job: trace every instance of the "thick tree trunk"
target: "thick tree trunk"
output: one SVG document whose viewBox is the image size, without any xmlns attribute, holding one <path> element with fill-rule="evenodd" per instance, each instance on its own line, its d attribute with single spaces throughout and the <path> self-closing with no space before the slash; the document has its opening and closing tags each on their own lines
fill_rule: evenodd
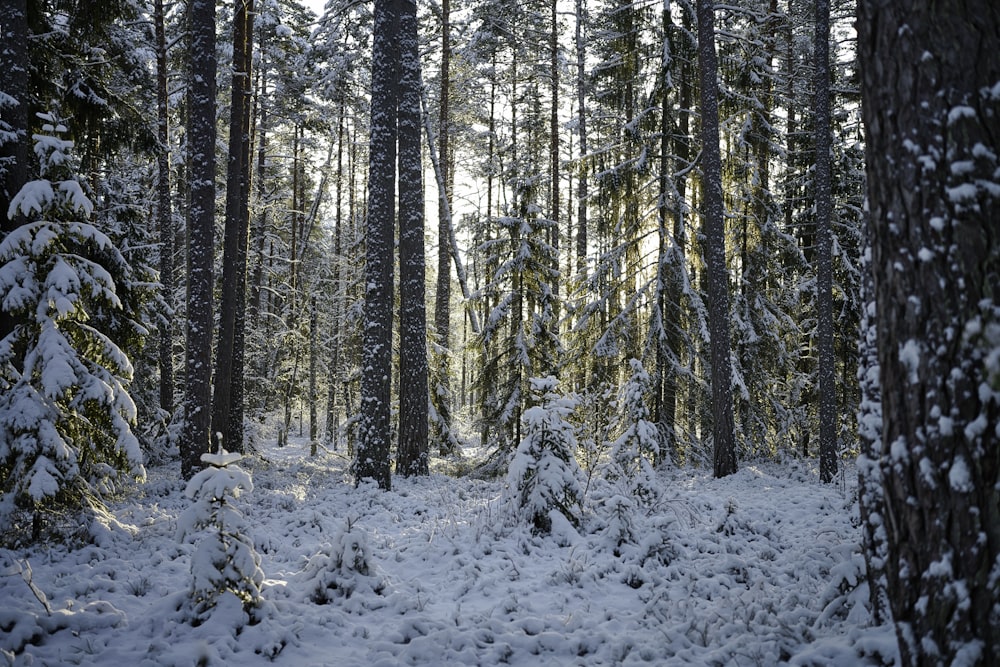
<svg viewBox="0 0 1000 667">
<path fill-rule="evenodd" d="M 817 279 L 816 283 L 818 364 L 820 479 L 825 482 L 832 481 L 837 472 L 837 397 L 836 392 L 832 279 L 833 267 L 832 244 L 832 147 L 831 104 L 831 78 L 829 58 L 830 18 L 829 0 L 816 0 L 815 13 L 814 69 L 815 157 L 814 197 L 816 204 L 817 264 Z"/>
<path fill-rule="evenodd" d="M 250 111 L 253 0 L 238 0 L 233 23 L 233 52 L 229 149 L 227 168 L 227 183 L 219 332 L 216 348 L 216 361 L 212 413 L 212 431 L 213 443 L 220 436 L 225 447 L 231 451 L 242 451 L 242 437 L 231 431 L 233 425 L 230 412 L 233 408 L 234 360 L 237 353 L 235 343 L 237 339 L 236 324 L 243 320 L 237 315 L 243 301 L 239 293 L 241 284 L 245 282 L 247 233 L 243 215 L 249 210 L 244 199 L 248 196 Z"/>
<path fill-rule="evenodd" d="M 391 432 L 390 424 L 392 339 L 392 314 L 394 297 L 393 270 L 395 215 L 395 192 L 399 45 L 401 0 L 376 0 L 374 12 L 368 209 L 366 235 L 365 296 L 359 436 L 354 467 L 357 482 L 371 478 L 385 491 L 391 488 L 390 454 Z"/>
<path fill-rule="evenodd" d="M 417 29 L 416 0 L 405 0 L 400 23 L 401 67 L 399 109 L 399 206 L 400 228 L 399 252 L 400 274 L 400 373 L 398 471 L 405 476 L 429 474 L 428 427 L 428 376 L 425 289 L 424 221 L 421 146 L 421 77 Z"/>
<path fill-rule="evenodd" d="M 729 283 L 725 249 L 724 207 L 721 177 L 721 162 L 719 134 L 717 64 L 714 29 L 714 5 L 712 0 L 698 0 L 697 6 L 703 149 L 702 156 L 705 256 L 708 285 L 708 307 L 711 356 L 712 425 L 714 447 L 714 473 L 716 477 L 722 477 L 736 472 L 737 468 L 734 433 L 729 323 Z"/>
<path fill-rule="evenodd" d="M 189 6 L 190 60 L 191 77 L 188 86 L 188 159 L 190 174 L 188 228 L 187 346 L 185 360 L 185 423 L 180 443 L 182 475 L 188 479 L 202 466 L 200 456 L 208 450 L 210 440 L 213 303 L 213 278 L 216 141 L 215 113 L 216 107 L 216 65 L 215 4 L 213 0 L 193 0 Z"/>
<path fill-rule="evenodd" d="M 869 201 L 882 410 L 881 458 L 888 546 L 887 574 L 890 602 L 904 665 L 991 665 L 1000 653 L 1000 434 L 995 427 L 1000 419 L 1000 181 L 998 177 L 1000 125 L 1000 5 L 993 0 L 959 0 L 948 4 L 898 0 L 861 0 L 858 21 Z"/>
</svg>

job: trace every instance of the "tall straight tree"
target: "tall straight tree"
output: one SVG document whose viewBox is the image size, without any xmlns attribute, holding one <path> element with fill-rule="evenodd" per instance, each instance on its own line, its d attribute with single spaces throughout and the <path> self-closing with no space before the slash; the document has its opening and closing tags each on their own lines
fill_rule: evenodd
<svg viewBox="0 0 1000 667">
<path fill-rule="evenodd" d="M 241 424 L 231 419 L 235 375 L 242 383 L 242 373 L 234 374 L 234 362 L 237 352 L 237 324 L 243 322 L 243 318 L 237 317 L 244 300 L 239 298 L 245 287 L 247 244 L 249 183 L 250 147 L 252 41 L 253 33 L 253 0 L 237 0 L 232 29 L 233 49 L 229 146 L 228 160 L 219 333 L 216 354 L 211 430 L 213 441 L 221 434 L 223 443 L 230 451 L 243 451 Z"/>
<path fill-rule="evenodd" d="M 1000 655 L 1000 432 L 1000 231 L 1000 49 L 1000 5 L 993 0 L 958 0 L 946 4 L 911 0 L 861 0 L 858 12 L 863 114 L 867 135 L 866 153 L 882 410 L 881 457 L 888 550 L 888 593 L 903 665 L 989 665 Z"/>
<path fill-rule="evenodd" d="M 157 219 L 160 249 L 159 266 L 162 297 L 168 308 L 173 309 L 174 295 L 173 228 L 170 183 L 169 116 L 167 85 L 167 52 L 165 32 L 163 0 L 154 0 L 154 25 L 156 54 L 157 139 L 160 145 L 157 155 Z M 158 359 L 160 377 L 159 394 L 159 408 L 168 414 L 172 413 L 174 404 L 173 330 L 168 312 L 163 319 L 159 336 Z"/>
<path fill-rule="evenodd" d="M 442 0 L 441 7 L 441 62 L 439 104 L 438 142 L 439 156 L 437 162 L 440 175 L 438 218 L 438 237 L 437 276 L 434 321 L 439 349 L 439 365 L 436 391 L 437 397 L 436 407 L 443 431 L 450 431 L 452 401 L 450 379 L 450 311 L 451 288 L 450 256 L 451 214 L 450 199 L 451 195 L 450 124 L 450 72 L 451 52 L 450 35 L 451 29 L 450 0 Z M 445 442 L 450 438 L 442 438 L 442 448 L 447 449 Z"/>
<path fill-rule="evenodd" d="M 705 256 L 708 285 L 708 303 L 711 367 L 712 408 L 715 476 L 721 477 L 737 472 L 734 430 L 729 322 L 729 282 L 726 261 L 723 193 L 722 188 L 718 104 L 718 67 L 715 45 L 713 0 L 697 0 L 699 77 L 701 98 L 702 137 L 703 231 L 705 239 Z"/>
<path fill-rule="evenodd" d="M 819 402 L 820 477 L 823 482 L 831 482 L 837 471 L 836 439 L 837 435 L 837 393 L 835 370 L 832 277 L 833 272 L 832 241 L 832 144 L 831 109 L 831 78 L 829 57 L 830 17 L 829 0 L 816 0 L 815 7 L 814 65 L 815 159 L 814 194 L 816 210 L 817 270 L 816 286 Z"/>
<path fill-rule="evenodd" d="M 399 215 L 400 220 L 399 247 L 400 279 L 400 352 L 398 472 L 406 476 L 429 474 L 428 429 L 428 374 L 426 328 L 424 223 L 421 145 L 421 74 L 417 22 L 417 0 L 403 0 L 400 21 L 400 82 L 398 117 Z"/>
<path fill-rule="evenodd" d="M 361 399 L 358 443 L 354 465 L 356 480 L 372 479 L 385 491 L 391 488 L 390 452 L 391 434 L 390 424 L 392 359 L 392 313 L 394 297 L 394 238 L 399 44 L 401 0 L 376 0 L 374 10 L 368 207 L 365 240 L 366 249 L 364 313 L 361 372 Z"/>
<path fill-rule="evenodd" d="M 201 456 L 209 447 L 211 416 L 211 352 L 213 317 L 213 279 L 215 184 L 216 41 L 215 32 L 216 9 L 214 0 L 191 0 L 188 10 L 190 78 L 187 91 L 188 117 L 187 121 L 189 185 L 188 234 L 187 342 L 185 360 L 185 421 L 180 443 L 182 475 L 189 479 L 201 466 Z"/>
</svg>

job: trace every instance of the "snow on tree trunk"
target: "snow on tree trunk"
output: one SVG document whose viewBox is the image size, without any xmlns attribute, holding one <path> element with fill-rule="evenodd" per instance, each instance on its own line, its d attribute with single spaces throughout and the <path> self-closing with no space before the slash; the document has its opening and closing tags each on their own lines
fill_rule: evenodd
<svg viewBox="0 0 1000 667">
<path fill-rule="evenodd" d="M 208 451 L 210 438 L 213 312 L 214 262 L 216 135 L 216 67 L 215 2 L 211 0 L 193 0 L 189 6 L 191 79 L 187 89 L 188 113 L 188 166 L 189 172 L 188 251 L 187 321 L 185 365 L 184 426 L 180 442 L 182 475 L 189 479 L 200 466 L 201 455 Z"/>
<path fill-rule="evenodd" d="M 354 466 L 356 480 L 373 479 L 386 491 L 391 487 L 390 462 L 390 426 L 392 335 L 392 310 L 394 298 L 393 261 L 395 218 L 395 177 L 397 128 L 398 42 L 401 0 L 376 0 L 374 14 L 368 211 L 366 235 L 364 322 L 362 353 L 359 437 Z"/>
<path fill-rule="evenodd" d="M 1000 225 L 1000 49 L 1000 6 L 993 0 L 967 0 L 951 3 L 861 1 L 858 12 L 863 114 L 867 135 L 866 157 L 882 417 L 880 463 L 884 494 L 888 589 L 903 665 L 988 665 L 1000 654 L 1000 431 Z"/>
<path fill-rule="evenodd" d="M 737 468 L 734 431 L 730 345 L 729 285 L 725 246 L 724 209 L 719 138 L 717 62 L 714 29 L 714 5 L 712 0 L 697 0 L 698 31 L 698 58 L 700 70 L 702 113 L 702 158 L 704 213 L 705 258 L 708 281 L 708 300 L 711 358 L 712 423 L 715 477 L 720 477 L 735 473 Z"/>
</svg>

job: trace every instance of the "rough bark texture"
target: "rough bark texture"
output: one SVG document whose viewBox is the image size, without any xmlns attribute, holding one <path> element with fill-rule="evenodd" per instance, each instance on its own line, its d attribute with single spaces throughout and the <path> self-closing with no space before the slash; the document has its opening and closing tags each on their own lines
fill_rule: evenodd
<svg viewBox="0 0 1000 667">
<path fill-rule="evenodd" d="M 154 6 L 154 23 L 156 46 L 157 92 L 157 137 L 160 147 L 157 156 L 157 221 L 159 236 L 159 263 L 161 295 L 167 307 L 173 310 L 174 290 L 173 231 L 170 184 L 168 107 L 167 86 L 167 59 L 164 20 L 163 0 L 156 0 Z M 172 313 L 168 313 L 160 327 L 158 346 L 159 384 L 159 408 L 168 414 L 173 413 L 174 403 L 173 395 L 174 386 Z"/>
<path fill-rule="evenodd" d="M 441 0 L 442 31 L 438 145 L 439 153 L 437 164 L 441 173 L 439 192 L 437 274 L 434 321 L 437 338 L 439 366 L 437 381 L 436 409 L 444 431 L 449 431 L 451 427 L 452 396 L 450 380 L 450 318 L 451 283 L 450 230 L 452 225 L 450 201 L 452 180 L 450 153 L 450 0 Z M 444 441 L 449 438 L 444 438 L 441 444 L 442 448 L 447 449 Z"/>
<path fill-rule="evenodd" d="M 245 279 L 247 233 L 243 215 L 248 211 L 243 198 L 248 197 L 249 153 L 251 70 L 253 0 L 237 0 L 233 24 L 233 53 L 229 147 L 227 167 L 227 180 L 219 334 L 217 346 L 212 412 L 212 431 L 213 443 L 220 434 L 227 450 L 243 452 L 242 434 L 233 432 L 234 425 L 241 432 L 242 423 L 234 424 L 230 414 L 233 407 L 234 360 L 238 354 L 236 324 L 242 320 L 238 315 L 242 302 L 240 291 Z"/>
<path fill-rule="evenodd" d="M 391 430 L 390 426 L 393 286 L 393 255 L 395 219 L 395 185 L 398 61 L 398 37 L 400 30 L 400 0 L 376 0 L 374 12 L 368 213 L 367 217 L 364 320 L 359 435 L 354 470 L 357 480 L 372 479 L 383 489 L 391 489 L 390 454 Z"/>
<path fill-rule="evenodd" d="M 714 5 L 712 0 L 698 0 L 697 6 L 702 125 L 702 182 L 704 206 L 703 229 L 705 240 L 705 258 L 707 266 L 712 398 L 712 427 L 714 446 L 714 475 L 719 478 L 737 471 L 734 433 L 729 324 L 729 283 L 725 252 L 724 206 L 721 179 L 721 164 L 718 109 L 717 57 L 715 50 L 714 23 Z"/>
<path fill-rule="evenodd" d="M 816 0 L 815 8 L 814 73 L 815 171 L 814 184 L 817 236 L 817 334 L 818 356 L 820 477 L 823 482 L 832 481 L 837 471 L 837 397 L 836 393 L 832 281 L 832 178 L 831 82 L 829 58 L 830 12 L 828 0 Z"/>
<path fill-rule="evenodd" d="M 215 110 L 216 106 L 216 64 L 215 3 L 210 0 L 193 0 L 189 7 L 189 57 L 191 77 L 188 86 L 188 152 L 189 174 L 188 247 L 187 332 L 185 401 L 185 423 L 180 442 L 182 475 L 188 479 L 202 466 L 200 456 L 208 450 L 210 433 L 211 369 L 211 353 L 213 314 L 213 269 L 216 144 Z"/>
<path fill-rule="evenodd" d="M 993 0 L 963 0 L 947 3 L 927 3 L 914 0 L 862 0 L 857 23 L 862 71 L 863 115 L 867 133 L 868 187 L 883 422 L 881 456 L 888 552 L 887 573 L 890 602 L 904 665 L 993 664 L 1000 651 L 1000 439 L 996 428 L 1000 413 L 1000 160 L 1000 5 Z"/>
<path fill-rule="evenodd" d="M 429 474 L 428 430 L 428 371 L 426 333 L 424 224 L 421 147 L 421 77 L 415 0 L 404 0 L 400 24 L 401 66 L 398 126 L 399 149 L 400 285 L 400 362 L 398 472 L 406 476 Z"/>
</svg>

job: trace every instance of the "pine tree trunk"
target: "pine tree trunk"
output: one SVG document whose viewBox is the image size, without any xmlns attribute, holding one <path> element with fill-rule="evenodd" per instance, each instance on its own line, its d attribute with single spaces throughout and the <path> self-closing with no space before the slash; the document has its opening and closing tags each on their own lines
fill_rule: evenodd
<svg viewBox="0 0 1000 667">
<path fill-rule="evenodd" d="M 863 113 L 867 134 L 866 153 L 882 411 L 881 471 L 884 487 L 888 590 L 903 665 L 993 665 L 1000 652 L 1000 432 L 1000 362 L 1000 189 L 997 152 L 1000 127 L 1000 6 L 993 0 L 962 0 L 951 3 L 861 0 L 858 13 Z"/>
<path fill-rule="evenodd" d="M 188 87 L 188 157 L 190 180 L 189 192 L 188 235 L 187 346 L 185 360 L 185 423 L 180 443 L 182 475 L 188 479 L 202 466 L 200 456 L 208 450 L 210 444 L 213 304 L 213 278 L 216 142 L 216 64 L 215 3 L 211 0 L 193 0 L 189 6 L 190 60 L 191 75 Z"/>
<path fill-rule="evenodd" d="M 816 206 L 817 244 L 817 333 L 818 355 L 820 479 L 825 482 L 831 482 L 837 473 L 837 397 L 836 393 L 832 281 L 832 144 L 830 70 L 829 56 L 830 16 L 829 0 L 816 0 L 814 56 L 815 164 L 814 190 Z"/>
<path fill-rule="evenodd" d="M 233 369 L 236 350 L 238 311 L 241 302 L 239 288 L 246 271 L 246 227 L 243 221 L 244 212 L 248 210 L 245 200 L 249 193 L 248 184 L 250 108 L 253 0 L 238 0 L 233 21 L 233 51 L 229 145 L 220 312 L 212 411 L 212 442 L 221 435 L 223 444 L 229 451 L 242 451 L 242 438 L 231 432 L 231 417 L 234 375 Z"/>
<path fill-rule="evenodd" d="M 397 120 L 400 18 L 402 0 L 376 0 L 374 10 L 368 213 L 367 217 L 364 319 L 359 435 L 354 470 L 357 480 L 372 479 L 385 491 L 391 488 L 390 459 L 390 423 L 392 340 L 392 312 L 394 297 L 393 273 Z"/>
<path fill-rule="evenodd" d="M 441 0 L 442 33 L 441 44 L 440 101 L 438 131 L 439 153 L 437 165 L 440 176 L 438 222 L 438 249 L 434 323 L 437 336 L 439 367 L 437 373 L 436 408 L 444 433 L 451 430 L 452 395 L 450 381 L 451 338 L 450 329 L 451 272 L 450 235 L 452 226 L 450 199 L 451 194 L 450 123 L 450 64 L 451 56 L 450 33 L 450 0 Z M 448 437 L 444 437 L 441 442 L 442 454 L 446 453 Z"/>
<path fill-rule="evenodd" d="M 416 0 L 405 0 L 400 21 L 401 71 L 398 116 L 399 217 L 400 311 L 400 363 L 398 471 L 405 476 L 429 474 L 428 426 L 428 408 L 429 404 L 425 288 L 424 218 L 421 148 L 421 77 L 417 22 Z"/>
<path fill-rule="evenodd" d="M 159 262 L 161 297 L 169 310 L 160 326 L 158 341 L 159 398 L 159 408 L 169 416 L 173 411 L 174 402 L 173 331 L 172 324 L 174 301 L 173 229 L 170 185 L 169 142 L 166 45 L 164 23 L 163 0 L 154 0 L 154 28 L 156 45 L 157 109 L 157 139 L 160 145 L 157 157 L 157 200 L 156 211 L 159 236 Z"/>
<path fill-rule="evenodd" d="M 714 30 L 714 5 L 712 0 L 698 0 L 697 6 L 703 149 L 702 155 L 705 256 L 708 285 L 708 307 L 711 363 L 712 427 L 714 447 L 714 473 L 717 478 L 737 472 L 734 432 L 729 322 L 729 282 L 725 249 L 724 207 L 721 177 L 721 161 L 719 135 L 717 63 Z"/>
</svg>

